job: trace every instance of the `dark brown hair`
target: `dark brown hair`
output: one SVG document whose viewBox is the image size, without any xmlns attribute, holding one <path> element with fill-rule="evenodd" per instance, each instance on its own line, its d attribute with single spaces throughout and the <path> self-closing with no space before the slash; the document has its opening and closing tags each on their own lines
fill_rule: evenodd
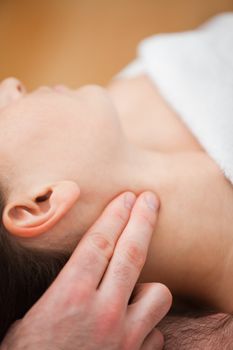
<svg viewBox="0 0 233 350">
<path fill-rule="evenodd" d="M 69 257 L 66 253 L 25 248 L 18 244 L 5 228 L 1 220 L 5 202 L 3 193 L 0 188 L 0 275 L 0 344 L 10 325 L 16 320 L 22 318 L 27 311 L 39 298 L 52 282 L 66 262 Z"/>
</svg>

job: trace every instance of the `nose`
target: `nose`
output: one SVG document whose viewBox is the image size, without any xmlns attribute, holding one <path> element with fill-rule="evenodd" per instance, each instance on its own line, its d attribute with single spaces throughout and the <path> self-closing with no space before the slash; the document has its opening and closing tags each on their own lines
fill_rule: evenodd
<svg viewBox="0 0 233 350">
<path fill-rule="evenodd" d="M 3 107 L 4 107 L 12 102 L 17 100 L 23 96 L 26 92 L 26 90 L 22 83 L 17 79 L 15 78 L 6 78 L 0 85 L 0 108 Z"/>
</svg>

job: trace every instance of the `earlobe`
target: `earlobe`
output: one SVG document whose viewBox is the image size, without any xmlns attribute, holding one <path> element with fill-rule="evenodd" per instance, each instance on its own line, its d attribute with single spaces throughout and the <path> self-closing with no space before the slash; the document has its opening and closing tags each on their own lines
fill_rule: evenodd
<svg viewBox="0 0 233 350">
<path fill-rule="evenodd" d="M 3 213 L 3 223 L 7 230 L 12 234 L 21 237 L 33 237 L 46 232 L 51 229 L 62 219 L 75 203 L 78 199 L 80 194 L 80 190 L 77 184 L 72 181 L 61 181 L 45 187 L 32 198 L 22 198 L 8 204 L 6 206 Z"/>
</svg>

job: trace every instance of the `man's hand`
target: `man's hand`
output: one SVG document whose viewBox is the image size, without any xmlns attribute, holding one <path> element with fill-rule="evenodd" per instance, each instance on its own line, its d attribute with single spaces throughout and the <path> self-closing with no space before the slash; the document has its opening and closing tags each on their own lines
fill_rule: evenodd
<svg viewBox="0 0 233 350">
<path fill-rule="evenodd" d="M 165 315 L 171 306 L 171 294 L 165 286 L 155 283 L 139 285 L 132 296 L 133 289 L 145 262 L 148 249 L 157 215 L 158 201 L 151 191 L 141 194 L 137 200 L 133 193 L 127 192 L 114 199 L 106 208 L 101 216 L 85 235 L 70 259 L 57 278 L 40 300 L 29 311 L 24 318 L 13 325 L 1 347 L 2 350 L 38 350 L 56 350 L 60 349 L 69 350 L 77 349 L 88 350 L 96 349 L 111 350 L 135 350 L 139 349 L 148 350 L 160 350 L 163 346 L 163 338 L 161 333 L 154 328 Z"/>
</svg>

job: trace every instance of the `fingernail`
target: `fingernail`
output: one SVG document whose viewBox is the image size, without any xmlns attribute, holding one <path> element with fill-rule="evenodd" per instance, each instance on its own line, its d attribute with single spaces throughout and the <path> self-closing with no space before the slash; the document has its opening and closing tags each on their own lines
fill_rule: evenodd
<svg viewBox="0 0 233 350">
<path fill-rule="evenodd" d="M 153 210 L 157 210 L 159 205 L 158 201 L 156 197 L 153 193 L 146 193 L 144 196 L 145 201 L 148 207 L 149 208 Z"/>
<path fill-rule="evenodd" d="M 131 209 L 133 206 L 135 202 L 136 197 L 135 194 L 134 194 L 131 192 L 127 192 L 124 197 L 124 204 L 127 209 Z"/>
</svg>

